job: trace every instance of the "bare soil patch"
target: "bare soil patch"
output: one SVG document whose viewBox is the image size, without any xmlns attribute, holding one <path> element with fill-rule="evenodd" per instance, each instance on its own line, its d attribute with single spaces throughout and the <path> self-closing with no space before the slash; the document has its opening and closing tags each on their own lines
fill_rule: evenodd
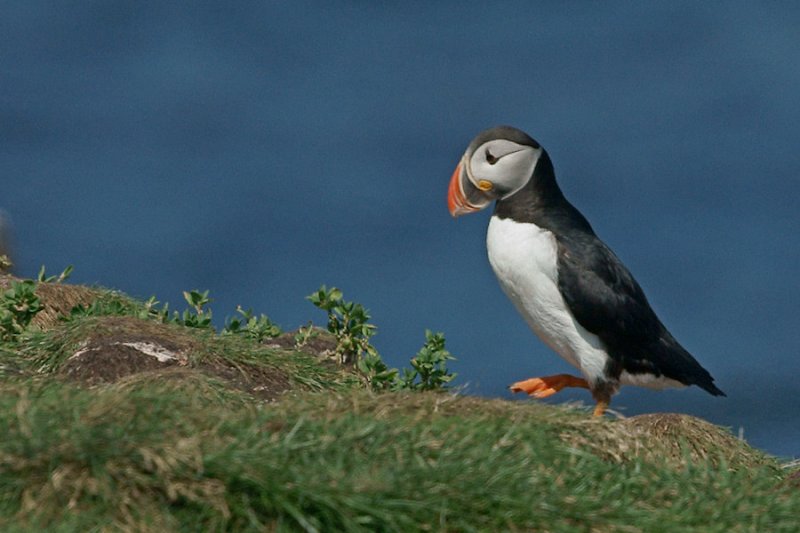
<svg viewBox="0 0 800 533">
<path fill-rule="evenodd" d="M 182 367 L 221 379 L 232 387 L 246 392 L 261 400 L 273 400 L 291 388 L 291 383 L 287 375 L 279 369 L 266 364 L 262 365 L 236 363 L 219 358 L 209 358 L 195 363 L 193 355 L 202 349 L 202 343 L 190 334 L 175 326 L 131 317 L 103 317 L 97 321 L 97 326 L 75 352 L 61 366 L 60 373 L 70 379 L 90 385 L 115 382 L 132 375 L 147 372 L 158 378 L 158 370 L 167 371 Z"/>
</svg>

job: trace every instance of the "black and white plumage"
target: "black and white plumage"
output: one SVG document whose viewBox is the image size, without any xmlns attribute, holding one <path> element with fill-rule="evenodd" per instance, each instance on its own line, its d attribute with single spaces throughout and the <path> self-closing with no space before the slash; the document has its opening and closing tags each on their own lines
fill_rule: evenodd
<svg viewBox="0 0 800 533">
<path fill-rule="evenodd" d="M 483 209 L 496 200 L 486 237 L 489 260 L 502 288 L 531 328 L 547 345 L 581 371 L 582 378 L 566 375 L 533 378 L 513 384 L 511 389 L 539 397 L 549 396 L 566 386 L 589 388 L 598 404 L 594 414 L 601 415 L 621 385 L 637 385 L 655 388 L 696 385 L 714 395 L 725 395 L 714 384 L 714 378 L 673 337 L 652 310 L 640 286 L 619 259 L 596 235 L 585 217 L 566 199 L 556 183 L 554 169 L 547 152 L 533 139 L 518 129 L 502 126 L 481 132 L 469 146 L 451 179 L 448 196 L 450 214 L 457 216 Z"/>
</svg>

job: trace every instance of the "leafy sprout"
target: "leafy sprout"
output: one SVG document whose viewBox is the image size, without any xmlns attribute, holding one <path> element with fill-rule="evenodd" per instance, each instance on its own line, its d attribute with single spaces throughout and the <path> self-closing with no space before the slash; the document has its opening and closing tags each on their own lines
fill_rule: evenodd
<svg viewBox="0 0 800 533">
<path fill-rule="evenodd" d="M 23 332 L 37 314 L 44 308 L 36 292 L 36 284 L 32 279 L 22 281 L 12 281 L 9 288 L 3 292 L 0 298 L 0 340 L 11 340 Z"/>
<path fill-rule="evenodd" d="M 367 310 L 360 304 L 344 300 L 342 291 L 334 287 L 329 289 L 324 285 L 306 298 L 314 305 L 328 313 L 327 330 L 334 335 L 337 341 L 336 353 L 341 363 L 352 362 L 365 378 L 370 387 L 375 390 L 432 390 L 445 388 L 456 376 L 447 369 L 447 361 L 456 359 L 445 349 L 445 339 L 443 334 L 426 331 L 426 342 L 418 353 L 410 362 L 412 368 L 400 370 L 387 366 L 376 349 L 369 341 L 376 332 L 376 326 L 368 323 L 370 316 Z"/>
</svg>

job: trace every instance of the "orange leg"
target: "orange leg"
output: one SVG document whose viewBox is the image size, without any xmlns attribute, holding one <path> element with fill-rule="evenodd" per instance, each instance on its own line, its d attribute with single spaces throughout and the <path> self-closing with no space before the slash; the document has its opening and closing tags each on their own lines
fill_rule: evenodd
<svg viewBox="0 0 800 533">
<path fill-rule="evenodd" d="M 512 384 L 509 389 L 513 392 L 524 392 L 531 396 L 538 398 L 544 398 L 552 395 L 564 388 L 569 387 L 589 388 L 588 382 L 585 379 L 566 374 L 557 375 L 534 378 L 529 379 Z"/>
<path fill-rule="evenodd" d="M 605 411 L 609 407 L 609 402 L 604 400 L 598 400 L 592 416 L 598 417 L 604 415 Z"/>
</svg>

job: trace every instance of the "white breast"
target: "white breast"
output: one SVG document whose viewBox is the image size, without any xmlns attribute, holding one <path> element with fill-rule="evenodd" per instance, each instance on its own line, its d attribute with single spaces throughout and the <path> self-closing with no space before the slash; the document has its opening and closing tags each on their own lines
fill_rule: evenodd
<svg viewBox="0 0 800 533">
<path fill-rule="evenodd" d="M 602 375 L 608 357 L 598 337 L 584 329 L 573 317 L 558 289 L 557 244 L 553 234 L 531 223 L 521 223 L 508 219 L 502 219 L 492 216 L 487 235 L 487 248 L 489 260 L 503 290 L 532 329 L 540 339 L 570 363 L 580 369 L 586 379 L 593 383 Z"/>
</svg>

